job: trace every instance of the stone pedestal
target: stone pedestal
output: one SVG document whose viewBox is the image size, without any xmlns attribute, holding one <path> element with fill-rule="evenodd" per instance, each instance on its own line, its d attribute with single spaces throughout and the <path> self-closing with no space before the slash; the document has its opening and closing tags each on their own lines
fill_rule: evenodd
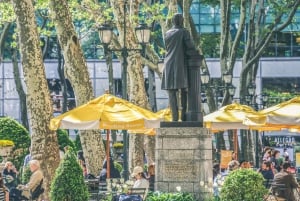
<svg viewBox="0 0 300 201">
<path fill-rule="evenodd" d="M 185 122 L 170 123 L 170 127 L 169 128 L 167 122 L 163 122 L 160 129 L 157 129 L 156 140 L 156 162 L 155 190 L 166 192 L 177 192 L 180 188 L 182 192 L 188 192 L 194 194 L 198 201 L 204 200 L 205 197 L 212 195 L 212 185 L 213 181 L 212 166 L 212 143 L 211 136 L 207 129 L 199 127 L 187 127 Z M 191 124 L 197 125 L 196 121 Z M 197 123 L 201 125 L 202 121 Z"/>
</svg>

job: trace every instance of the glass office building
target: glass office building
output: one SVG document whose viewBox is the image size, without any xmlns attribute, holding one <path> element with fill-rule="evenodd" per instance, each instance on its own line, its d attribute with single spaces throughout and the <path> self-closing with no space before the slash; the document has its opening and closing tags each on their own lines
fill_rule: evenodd
<svg viewBox="0 0 300 201">
<path fill-rule="evenodd" d="M 291 24 L 282 31 L 275 34 L 272 40 L 264 54 L 265 57 L 296 57 L 300 56 L 300 10 L 298 10 L 295 15 L 293 20 Z M 214 34 L 219 34 L 221 29 L 220 26 L 220 18 L 221 20 L 220 10 L 219 6 L 212 7 L 201 3 L 201 0 L 194 0 L 191 7 L 190 12 L 194 22 L 197 30 L 201 35 Z M 231 9 L 231 32 L 233 36 L 239 24 L 239 18 L 240 14 L 239 9 Z M 267 14 L 265 23 L 268 24 L 272 23 L 273 20 L 272 15 L 272 11 L 269 6 L 265 5 L 265 11 Z M 247 22 L 245 28 L 247 30 Z M 245 40 L 243 36 L 241 40 Z"/>
</svg>

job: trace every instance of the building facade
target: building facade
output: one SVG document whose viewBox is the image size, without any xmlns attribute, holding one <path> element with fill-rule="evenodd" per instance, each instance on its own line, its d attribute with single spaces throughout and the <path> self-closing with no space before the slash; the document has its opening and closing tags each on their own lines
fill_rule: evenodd
<svg viewBox="0 0 300 201">
<path fill-rule="evenodd" d="M 279 58 L 264 58 L 260 59 L 258 72 L 256 79 L 256 86 L 257 102 L 261 103 L 261 97 L 259 96 L 262 92 L 265 84 L 271 83 L 286 84 L 293 87 L 293 90 L 300 92 L 300 57 L 281 57 Z M 0 67 L 0 116 L 10 116 L 20 121 L 20 108 L 19 99 L 14 80 L 12 64 L 11 62 L 3 62 Z M 57 71 L 57 62 L 54 60 L 45 60 L 45 70 L 51 96 L 53 100 L 53 108 L 56 113 L 60 113 L 62 102 L 62 93 L 59 78 Z M 90 75 L 93 85 L 94 93 L 96 97 L 102 95 L 108 87 L 108 76 L 106 64 L 103 60 L 88 60 L 87 63 Z M 156 77 L 156 93 L 158 110 L 166 108 L 168 105 L 168 97 L 166 91 L 160 89 L 161 83 L 159 77 Z M 121 65 L 118 61 L 114 61 L 113 64 L 115 84 L 115 91 L 116 95 L 121 94 Z M 212 78 L 220 78 L 221 76 L 220 63 L 218 59 L 206 59 Z M 233 75 L 233 85 L 237 87 L 234 97 L 238 102 L 239 99 L 239 77 L 242 66 L 241 60 L 237 60 Z M 69 83 L 68 86 L 68 104 L 71 108 L 75 106 L 75 99 L 73 91 Z M 144 68 L 144 75 L 147 80 L 147 67 Z"/>
</svg>

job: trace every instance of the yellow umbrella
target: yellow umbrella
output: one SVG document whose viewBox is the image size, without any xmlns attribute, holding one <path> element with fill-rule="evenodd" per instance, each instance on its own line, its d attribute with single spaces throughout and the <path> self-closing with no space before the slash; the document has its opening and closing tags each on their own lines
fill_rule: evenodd
<svg viewBox="0 0 300 201">
<path fill-rule="evenodd" d="M 171 110 L 170 108 L 166 108 L 161 110 L 160 110 L 155 113 L 161 118 L 159 119 L 161 119 L 165 121 L 172 121 L 172 115 Z M 140 133 L 148 135 L 155 135 L 156 133 L 155 129 L 151 128 L 153 129 L 144 129 L 130 130 L 127 132 L 134 133 Z"/>
<path fill-rule="evenodd" d="M 245 105 L 242 105 L 237 103 L 233 103 L 231 104 L 223 107 L 216 111 L 205 116 L 204 117 L 204 126 L 214 132 L 222 130 L 234 130 L 234 151 L 237 155 L 238 153 L 238 144 L 237 129 L 248 129 L 248 126 L 244 125 L 243 121 L 246 116 L 247 115 L 252 114 L 256 114 L 257 112 L 250 107 Z"/>
<path fill-rule="evenodd" d="M 164 119 L 164 121 L 172 121 L 172 113 L 170 108 L 167 108 L 160 110 L 155 113 L 160 116 L 160 118 Z"/>
<path fill-rule="evenodd" d="M 135 129 L 158 128 L 160 120 L 158 115 L 152 112 L 140 107 L 133 104 L 125 100 L 121 99 L 109 94 L 105 94 L 92 100 L 87 103 L 65 113 L 54 118 L 50 122 L 50 129 L 55 130 L 59 128 L 66 129 L 77 129 L 81 130 L 100 129 L 118 129 L 122 130 Z M 107 155 L 107 178 L 111 177 L 110 176 L 109 149 L 109 143 L 106 143 L 107 145 L 106 149 Z M 109 130 L 107 130 L 107 142 L 109 141 Z"/>
<path fill-rule="evenodd" d="M 243 120 L 245 119 L 246 115 L 253 115 L 258 113 L 250 107 L 245 105 L 242 105 L 238 103 L 233 103 L 231 104 L 223 107 L 216 111 L 205 116 L 204 117 L 204 125 L 205 127 L 214 131 L 226 130 L 235 129 L 246 129 L 250 128 L 248 126 L 243 124 Z"/>
<path fill-rule="evenodd" d="M 250 126 L 251 129 L 266 130 L 278 130 L 287 128 L 288 129 L 299 129 L 300 127 L 300 97 L 296 97 L 288 101 L 283 102 L 274 106 L 267 108 L 258 112 L 258 114 L 254 115 L 247 115 L 244 121 L 244 125 Z"/>
<path fill-rule="evenodd" d="M 59 128 L 66 129 L 77 129 L 82 130 L 99 129 L 128 130 L 151 128 L 158 128 L 160 125 L 160 117 L 156 114 L 150 111 L 135 105 L 127 101 L 109 94 L 105 94 L 92 100 L 87 103 L 54 118 L 50 122 L 50 129 L 55 130 Z"/>
</svg>

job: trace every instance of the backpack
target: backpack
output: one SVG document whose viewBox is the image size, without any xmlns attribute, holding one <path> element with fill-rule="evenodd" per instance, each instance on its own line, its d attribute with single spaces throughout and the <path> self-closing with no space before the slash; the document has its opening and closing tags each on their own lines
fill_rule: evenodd
<svg viewBox="0 0 300 201">
<path fill-rule="evenodd" d="M 43 179 L 42 179 L 39 184 L 34 190 L 33 192 L 32 190 L 31 197 L 33 199 L 38 199 L 38 198 L 44 191 L 44 189 L 42 185 L 43 185 Z"/>
</svg>

